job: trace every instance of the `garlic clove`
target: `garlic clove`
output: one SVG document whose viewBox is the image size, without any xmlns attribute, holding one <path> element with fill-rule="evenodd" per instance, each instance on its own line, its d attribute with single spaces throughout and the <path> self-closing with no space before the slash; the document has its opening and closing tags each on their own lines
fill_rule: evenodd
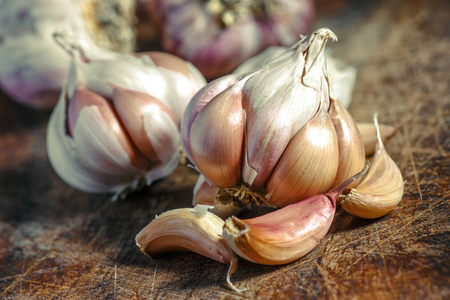
<svg viewBox="0 0 450 300">
<path fill-rule="evenodd" d="M 186 109 L 182 120 L 181 131 L 182 139 L 183 137 L 182 143 L 184 151 L 189 160 L 193 161 L 191 153 L 191 149 L 189 143 L 189 138 L 192 124 L 195 119 L 200 111 L 216 96 L 238 81 L 237 80 L 242 76 L 238 75 L 228 75 L 215 80 L 211 82 L 196 93 L 189 103 Z"/>
<path fill-rule="evenodd" d="M 73 96 L 69 101 L 67 110 L 68 126 L 78 152 L 84 160 L 94 168 L 106 172 L 135 172 L 137 167 L 140 170 L 147 170 L 149 166 L 148 162 L 140 155 L 130 140 L 127 134 L 118 120 L 115 111 L 109 102 L 103 97 L 83 87 L 78 87 Z"/>
<path fill-rule="evenodd" d="M 323 105 L 315 117 L 309 122 L 293 137 L 277 165 L 267 184 L 267 192 L 270 202 L 276 206 L 281 207 L 297 202 L 312 195 L 324 193 L 332 187 L 338 169 L 339 161 L 339 146 L 334 126 Z"/>
<path fill-rule="evenodd" d="M 358 122 L 356 124 L 361 135 L 365 149 L 366 157 L 374 154 L 378 140 L 377 135 L 377 131 L 376 127 L 374 123 Z M 400 127 L 401 126 L 396 126 L 396 127 L 388 125 L 379 124 L 379 130 L 381 138 L 383 143 L 387 143 L 395 134 Z"/>
<path fill-rule="evenodd" d="M 296 64 L 292 61 L 293 67 L 288 71 L 283 67 L 264 69 L 257 73 L 244 84 L 243 104 L 247 117 L 247 130 L 246 143 L 247 163 L 250 168 L 256 172 L 255 178 L 247 177 L 243 180 L 252 186 L 261 187 L 267 181 L 277 162 L 283 153 L 293 135 L 311 119 L 317 111 L 320 101 L 320 95 L 314 90 L 302 85 L 301 78 L 297 73 Z M 244 165 L 244 174 L 251 174 Z"/>
<path fill-rule="evenodd" d="M 144 254 L 153 257 L 159 254 L 172 251 L 189 250 L 197 253 L 222 263 L 230 264 L 230 268 L 227 275 L 227 281 L 230 287 L 239 293 L 243 291 L 235 287 L 230 281 L 230 277 L 237 267 L 237 258 L 231 249 L 221 236 L 222 229 L 224 221 L 217 216 L 207 211 L 210 206 L 202 205 L 198 205 L 193 208 L 185 208 L 170 210 L 158 216 L 138 233 L 136 237 L 136 244 Z"/>
<path fill-rule="evenodd" d="M 117 113 L 134 143 L 143 155 L 152 162 L 157 163 L 166 163 L 178 149 L 179 143 L 179 135 L 175 119 L 170 109 L 164 104 L 150 95 L 115 86 L 114 88 L 113 101 Z"/>
<path fill-rule="evenodd" d="M 208 103 L 195 119 L 192 125 L 189 140 L 192 158 L 196 165 L 206 177 L 219 186 L 224 187 L 232 187 L 239 182 L 241 175 L 242 153 L 245 122 L 244 113 L 242 109 L 241 96 L 243 81 L 239 81 L 221 93 Z"/>
<path fill-rule="evenodd" d="M 352 182 L 364 174 L 369 166 L 365 166 L 362 171 L 353 176 L 336 188 L 326 194 L 316 195 L 278 210 L 255 218 L 242 220 L 236 217 L 232 217 L 226 220 L 223 229 L 223 237 L 234 251 L 241 257 L 253 262 L 271 265 L 284 264 L 296 260 L 310 252 L 325 236 L 334 218 L 337 198 L 342 191 Z"/>
<path fill-rule="evenodd" d="M 339 147 L 339 166 L 333 186 L 336 186 L 340 184 L 363 167 L 365 163 L 365 154 L 364 147 L 361 136 L 353 119 L 349 112 L 344 108 L 339 100 L 332 99 L 329 114 L 335 128 L 337 135 Z M 360 182 L 355 180 L 349 187 L 355 186 Z"/>
<path fill-rule="evenodd" d="M 94 192 L 116 192 L 119 196 L 127 186 L 134 185 L 138 185 L 139 179 L 136 174 L 122 173 L 107 173 L 102 170 L 95 169 L 84 160 L 80 156 L 75 147 L 73 139 L 66 135 L 66 110 L 67 97 L 66 88 L 64 87 L 59 100 L 49 120 L 47 131 L 47 151 L 49 160 L 54 170 L 65 182 L 74 187 L 85 191 Z"/>
<path fill-rule="evenodd" d="M 391 211 L 396 207 L 403 197 L 404 185 L 402 174 L 396 164 L 388 154 L 384 147 L 378 124 L 377 115 L 374 115 L 374 122 L 377 132 L 378 144 L 374 156 L 372 160 L 372 164 L 364 180 L 357 186 L 351 189 L 349 193 L 341 196 L 339 200 L 340 205 L 348 212 L 354 215 L 364 218 L 377 218 L 385 215 Z"/>
<path fill-rule="evenodd" d="M 202 173 L 198 178 L 198 179 L 194 187 L 193 194 L 193 199 L 192 203 L 194 206 L 198 204 L 207 205 L 211 205 L 212 207 L 215 203 L 216 196 L 220 189 L 209 184 L 206 180 L 205 176 Z"/>
</svg>

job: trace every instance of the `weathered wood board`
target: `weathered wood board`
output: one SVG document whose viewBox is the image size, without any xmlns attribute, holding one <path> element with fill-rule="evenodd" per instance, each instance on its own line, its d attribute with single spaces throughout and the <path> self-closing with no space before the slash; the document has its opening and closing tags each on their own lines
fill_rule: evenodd
<svg viewBox="0 0 450 300">
<path fill-rule="evenodd" d="M 448 1 L 318 1 L 318 18 L 315 28 L 327 26 L 339 36 L 339 43 L 329 43 L 335 55 L 359 69 L 350 111 L 357 121 L 371 121 L 374 112 L 378 112 L 380 123 L 390 124 L 407 123 L 387 145 L 387 150 L 400 167 L 405 181 L 405 195 L 399 206 L 386 217 L 373 220 L 355 218 L 339 208 L 329 233 L 313 251 L 298 261 L 283 266 L 261 266 L 242 260 L 232 279 L 236 286 L 249 289 L 239 296 L 225 285 L 227 266 L 189 252 L 168 254 L 152 260 L 140 253 L 134 242 L 135 234 L 159 213 L 173 208 L 189 206 L 197 173 L 182 165 L 172 175 L 124 201 L 110 202 L 108 195 L 92 195 L 71 188 L 59 179 L 50 166 L 46 155 L 45 140 L 48 112 L 38 112 L 22 107 L 0 94 L 0 298 L 5 299 L 168 299 L 186 298 L 329 299 L 439 299 L 450 298 L 449 152 L 450 148 L 450 6 Z"/>
</svg>

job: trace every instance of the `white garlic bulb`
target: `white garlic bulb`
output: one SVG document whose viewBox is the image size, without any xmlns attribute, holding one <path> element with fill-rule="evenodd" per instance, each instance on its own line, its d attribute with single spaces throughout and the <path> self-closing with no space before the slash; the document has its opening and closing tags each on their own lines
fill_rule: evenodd
<svg viewBox="0 0 450 300">
<path fill-rule="evenodd" d="M 206 83 L 201 74 L 187 62 L 168 54 L 148 53 L 140 57 L 103 50 L 97 48 L 88 50 L 69 42 L 61 35 L 61 43 L 66 43 L 66 49 L 71 49 L 72 63 L 68 78 L 48 125 L 47 142 L 48 156 L 53 167 L 60 177 L 71 186 L 90 192 L 114 192 L 116 198 L 132 190 L 137 189 L 171 173 L 179 163 L 180 138 L 179 127 L 183 110 L 191 96 Z"/>
</svg>

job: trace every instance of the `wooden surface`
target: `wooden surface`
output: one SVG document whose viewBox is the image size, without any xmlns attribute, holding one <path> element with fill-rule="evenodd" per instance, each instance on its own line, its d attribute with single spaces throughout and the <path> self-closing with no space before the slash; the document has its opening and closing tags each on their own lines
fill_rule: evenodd
<svg viewBox="0 0 450 300">
<path fill-rule="evenodd" d="M 386 147 L 399 166 L 406 182 L 404 198 L 398 207 L 386 217 L 373 220 L 355 218 L 339 208 L 329 233 L 313 251 L 298 261 L 282 266 L 261 266 L 242 260 L 231 280 L 239 287 L 249 289 L 241 297 L 229 290 L 225 282 L 227 266 L 192 253 L 172 253 L 152 260 L 140 253 L 134 242 L 135 234 L 158 214 L 166 210 L 190 205 L 192 188 L 197 176 L 194 171 L 182 166 L 168 178 L 122 202 L 110 202 L 108 195 L 91 195 L 71 188 L 61 181 L 50 167 L 46 154 L 45 135 L 49 113 L 30 110 L 12 102 L 4 95 L 0 95 L 0 299 L 72 299 L 229 298 L 386 299 L 450 299 L 449 185 L 450 68 L 449 1 L 331 1 L 319 1 L 319 17 L 314 27 L 328 26 L 339 36 L 339 43 L 329 43 L 336 55 L 358 68 L 358 76 L 350 110 L 357 121 L 371 121 L 374 112 L 379 112 L 380 123 L 393 124 L 409 120 L 403 128 Z"/>
</svg>

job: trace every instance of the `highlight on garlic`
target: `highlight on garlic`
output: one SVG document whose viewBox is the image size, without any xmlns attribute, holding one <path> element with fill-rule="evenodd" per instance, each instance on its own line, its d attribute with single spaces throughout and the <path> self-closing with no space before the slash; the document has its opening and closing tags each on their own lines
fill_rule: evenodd
<svg viewBox="0 0 450 300">
<path fill-rule="evenodd" d="M 327 64 L 328 77 L 335 97 L 341 102 L 344 107 L 348 108 L 351 102 L 352 94 L 356 79 L 356 69 L 348 65 L 344 62 L 336 58 L 334 58 L 330 51 L 325 51 L 325 57 Z M 281 56 L 285 52 L 290 50 L 286 47 L 280 46 L 273 46 L 268 48 L 261 53 L 253 57 L 248 59 L 238 66 L 233 72 L 236 74 L 246 74 L 255 71 L 264 65 Z"/>
<path fill-rule="evenodd" d="M 231 283 L 230 278 L 237 267 L 238 258 L 225 241 L 221 234 L 224 221 L 214 214 L 207 210 L 212 206 L 202 205 L 198 205 L 193 208 L 181 208 L 168 211 L 158 216 L 138 233 L 135 239 L 137 245 L 144 254 L 153 257 L 161 253 L 183 250 L 189 250 L 210 258 L 222 263 L 231 264 L 227 274 L 227 284 L 234 290 L 239 293 L 246 289 L 239 289 Z"/>
<path fill-rule="evenodd" d="M 114 198 L 125 195 L 171 173 L 179 163 L 180 141 L 179 127 L 184 109 L 192 95 L 206 83 L 205 79 L 191 64 L 169 54 L 151 52 L 138 55 L 123 54 L 99 48 L 84 48 L 69 36 L 55 35 L 56 40 L 72 55 L 70 72 L 57 104 L 51 116 L 47 131 L 47 150 L 50 161 L 54 169 L 65 182 L 74 187 L 89 192 L 108 192 L 115 193 Z"/>
<path fill-rule="evenodd" d="M 377 115 L 374 115 L 374 122 L 377 132 L 378 139 L 375 153 L 372 162 L 372 166 L 364 180 L 358 186 L 351 188 L 349 192 L 340 196 L 339 201 L 340 205 L 349 213 L 364 218 L 377 218 L 385 215 L 394 209 L 399 203 L 403 196 L 404 184 L 402 175 L 398 167 L 387 152 L 383 144 L 382 137 L 378 123 Z"/>
<path fill-rule="evenodd" d="M 220 78 L 210 83 L 196 94 L 190 102 L 183 119 L 182 130 L 183 147 L 187 156 L 204 176 L 209 184 L 219 188 L 232 195 L 238 193 L 244 203 L 281 207 L 300 201 L 314 195 L 325 193 L 357 172 L 364 166 L 365 158 L 364 149 L 359 132 L 354 121 L 338 100 L 332 97 L 324 53 L 325 42 L 329 38 L 336 39 L 335 35 L 327 28 L 316 30 L 308 42 L 303 40 L 293 46 L 279 57 L 264 65 L 259 70 L 243 75 L 234 74 Z"/>
<path fill-rule="evenodd" d="M 123 52 L 133 51 L 135 41 L 133 25 L 134 21 L 134 0 L 35 0 L 31 1 L 17 0 L 0 0 L 0 88 L 14 100 L 29 107 L 40 109 L 48 109 L 54 106 L 69 70 L 70 60 L 66 53 L 53 41 L 53 35 L 55 31 L 68 33 L 76 36 L 80 44 L 95 45 Z"/>
<path fill-rule="evenodd" d="M 258 0 L 254 1 L 204 0 L 181 1 L 173 0 L 147 0 L 146 2 L 150 16 L 160 31 L 163 49 L 193 63 L 205 76 L 209 80 L 228 74 L 245 60 L 257 54 L 269 46 L 284 45 L 291 45 L 297 40 L 299 35 L 308 33 L 314 17 L 314 0 Z"/>
</svg>

